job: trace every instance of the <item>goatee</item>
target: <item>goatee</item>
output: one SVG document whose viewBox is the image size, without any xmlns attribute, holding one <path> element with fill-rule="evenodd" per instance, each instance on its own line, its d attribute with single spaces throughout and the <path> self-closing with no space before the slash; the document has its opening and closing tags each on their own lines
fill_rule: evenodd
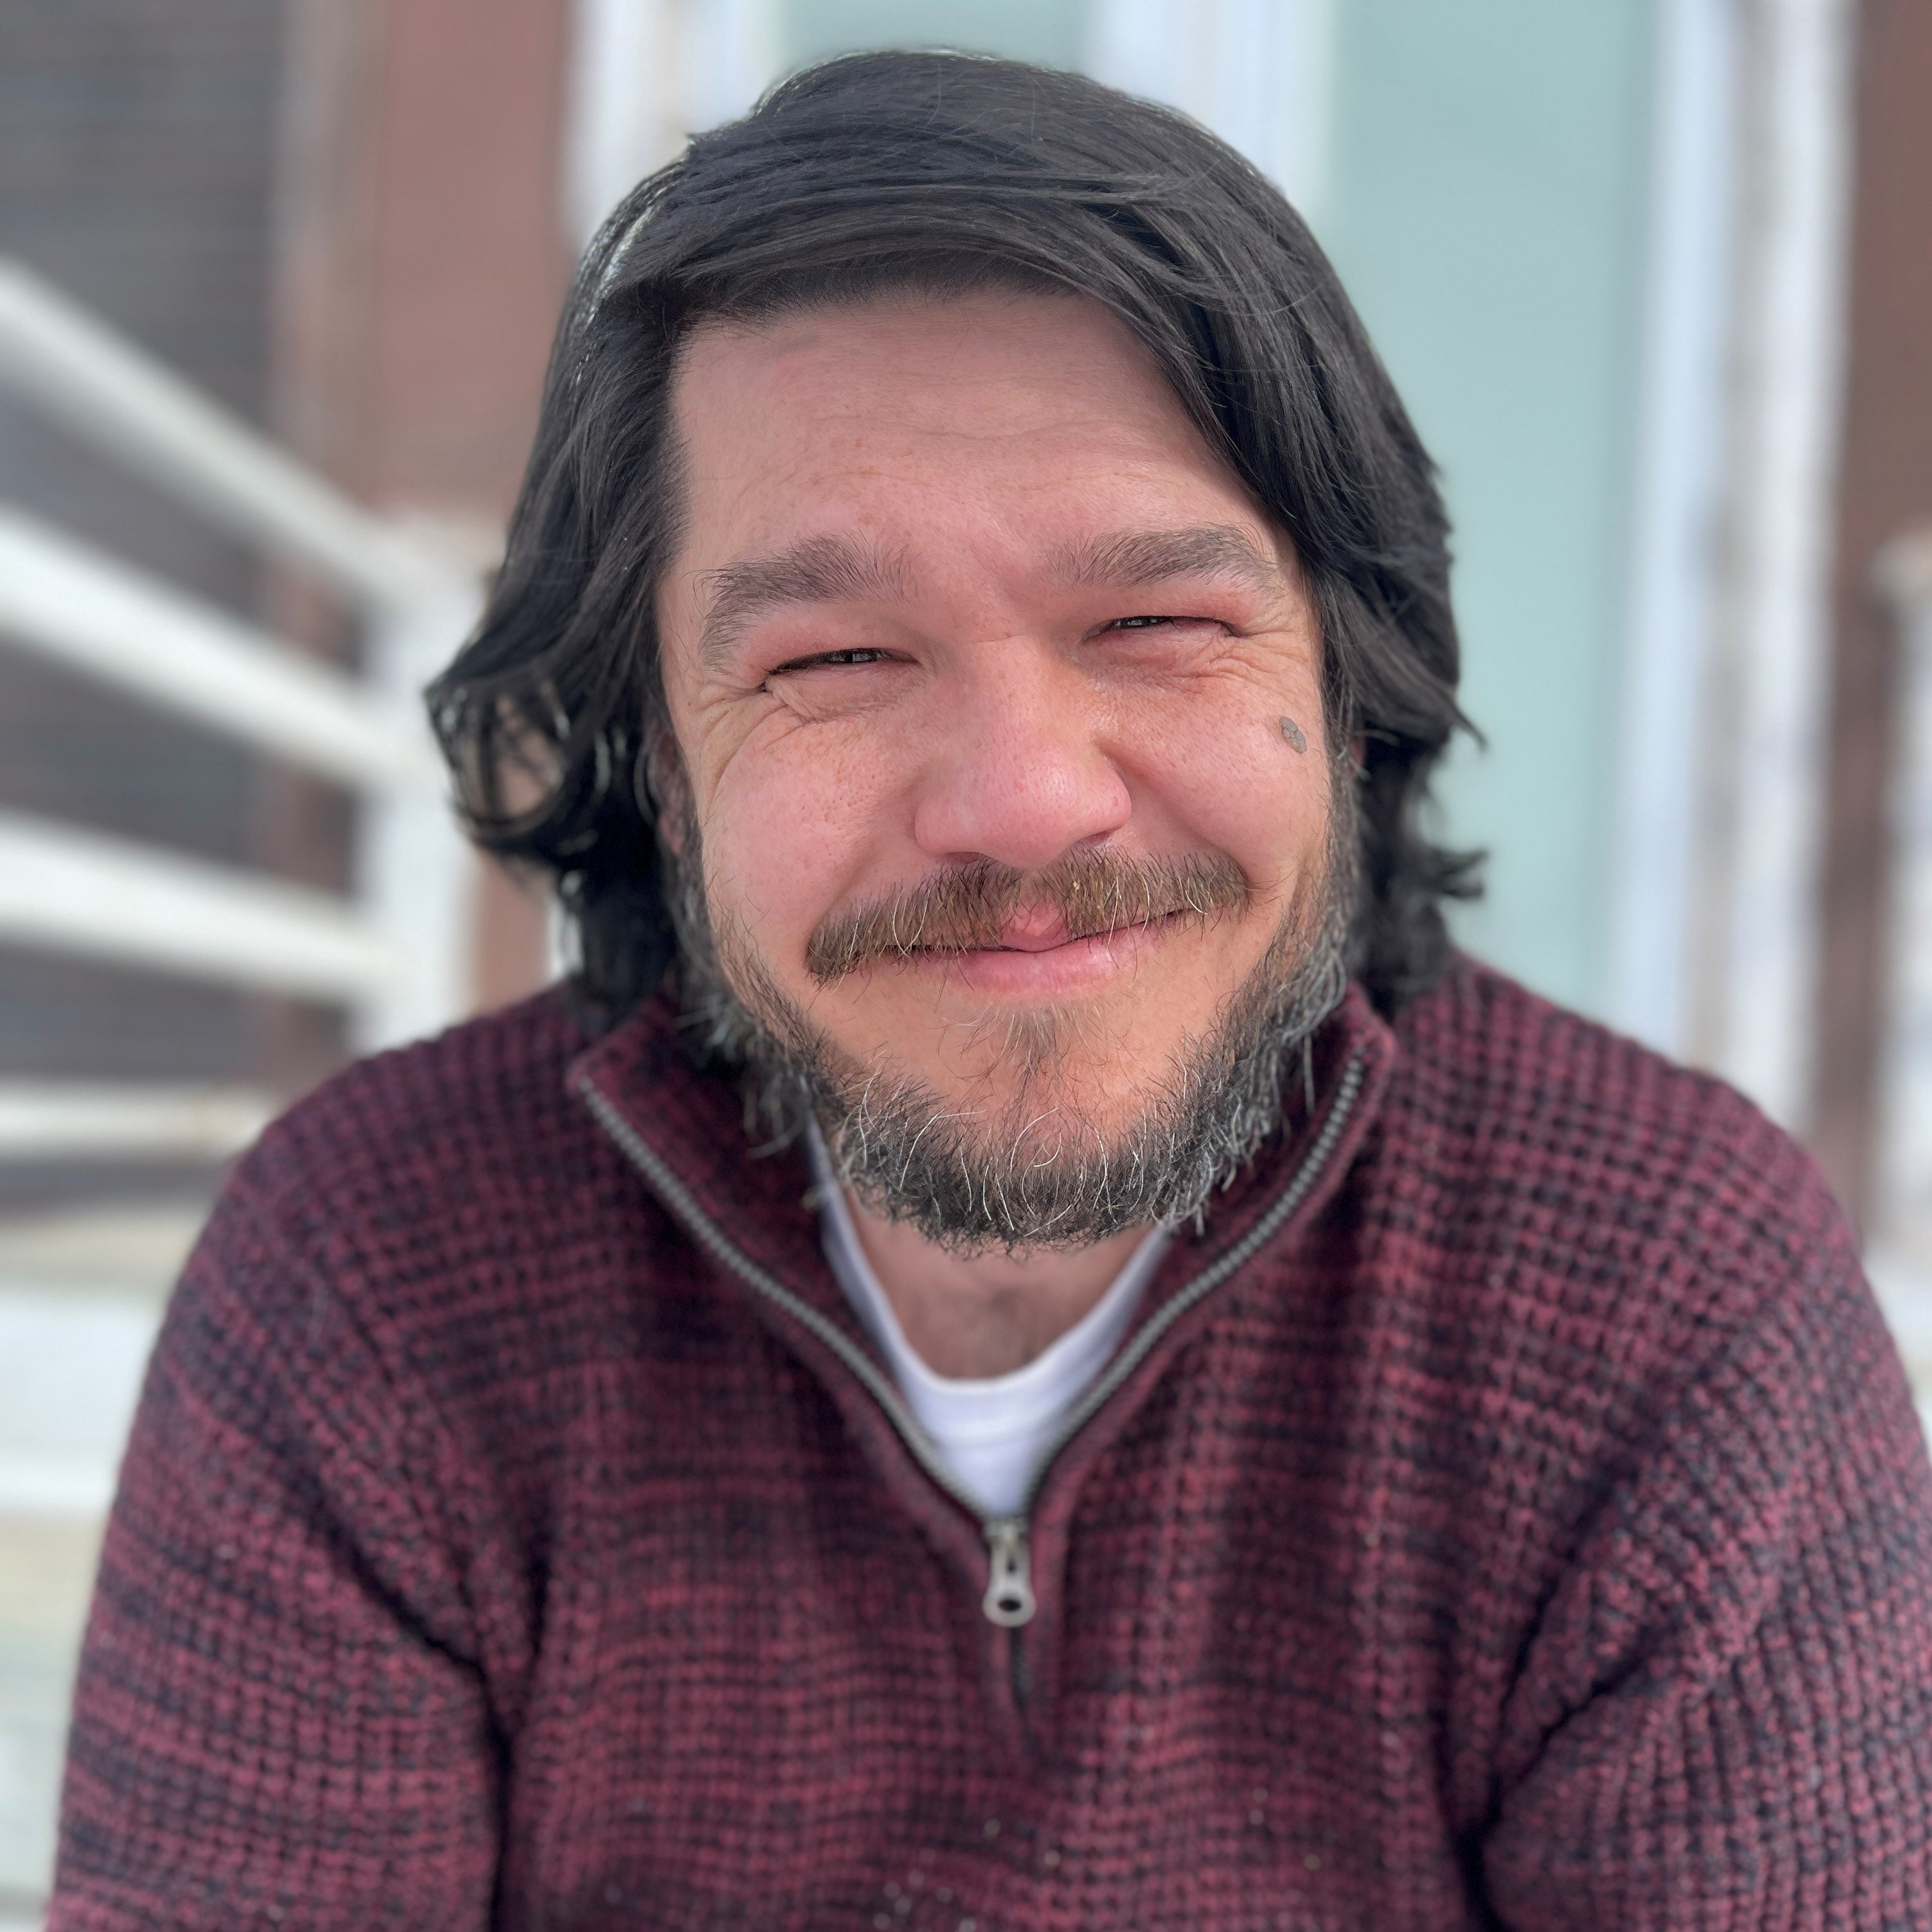
<svg viewBox="0 0 1932 1932">
<path fill-rule="evenodd" d="M 1148 1076 L 1147 1103 L 1127 1125 L 1107 1133 L 1052 1090 L 1057 1066 L 1080 1042 L 1078 1017 L 1065 1010 L 1032 1010 L 1004 1022 L 986 1046 L 1018 1080 L 992 1117 L 947 1102 L 916 1075 L 884 1063 L 863 1064 L 808 1019 L 730 922 L 714 922 L 705 895 L 698 827 L 682 812 L 676 852 L 664 845 L 665 884 L 680 940 L 679 983 L 687 1022 L 704 1056 L 740 1070 L 754 1129 L 772 1147 L 788 1144 L 816 1118 L 835 1172 L 868 1208 L 955 1252 L 1078 1247 L 1142 1226 L 1197 1218 L 1277 1132 L 1308 1086 L 1308 1042 L 1342 996 L 1357 872 L 1354 797 L 1346 762 L 1330 770 L 1328 834 L 1320 872 L 1304 876 L 1262 958 L 1202 1029 Z M 1072 938 L 1149 922 L 1202 926 L 1244 907 L 1250 886 L 1234 862 L 1218 853 L 1156 861 L 1123 857 L 1101 848 L 1030 874 L 981 860 L 824 922 L 808 944 L 808 967 L 825 984 L 895 957 L 960 952 L 994 941 L 1002 921 L 1022 907 L 1053 906 Z"/>
</svg>

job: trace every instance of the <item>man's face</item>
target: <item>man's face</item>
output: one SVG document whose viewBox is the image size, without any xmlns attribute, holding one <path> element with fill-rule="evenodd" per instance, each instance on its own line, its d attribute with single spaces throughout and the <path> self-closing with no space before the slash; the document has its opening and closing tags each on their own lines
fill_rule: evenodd
<svg viewBox="0 0 1932 1932">
<path fill-rule="evenodd" d="M 754 1011 L 802 1018 L 862 1078 L 916 1086 L 958 1126 L 1031 1135 L 1048 1157 L 1072 1135 L 1112 1142 L 1142 1118 L 1264 969 L 1277 978 L 1309 950 L 1327 905 L 1330 759 L 1323 728 L 1318 626 L 1289 547 L 1202 440 L 1144 350 L 1096 303 L 991 291 L 798 312 L 753 327 L 705 324 L 689 343 L 674 388 L 688 505 L 684 542 L 658 592 L 664 686 L 701 844 L 709 915 L 728 977 Z"/>
</svg>

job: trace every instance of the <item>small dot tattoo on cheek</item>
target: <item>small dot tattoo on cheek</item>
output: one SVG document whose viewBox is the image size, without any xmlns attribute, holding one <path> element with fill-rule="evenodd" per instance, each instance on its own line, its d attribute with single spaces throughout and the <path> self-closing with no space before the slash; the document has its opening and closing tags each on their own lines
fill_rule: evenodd
<svg viewBox="0 0 1932 1932">
<path fill-rule="evenodd" d="M 1306 740 L 1300 728 L 1291 717 L 1283 716 L 1278 722 L 1281 735 L 1293 751 L 1298 754 L 1304 754 L 1306 750 Z"/>
</svg>

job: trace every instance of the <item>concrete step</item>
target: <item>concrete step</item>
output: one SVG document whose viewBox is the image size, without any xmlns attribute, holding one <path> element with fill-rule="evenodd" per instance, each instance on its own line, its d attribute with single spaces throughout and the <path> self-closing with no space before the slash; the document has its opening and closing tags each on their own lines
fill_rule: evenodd
<svg viewBox="0 0 1932 1932">
<path fill-rule="evenodd" d="M 122 1449 L 167 1292 L 206 1212 L 204 1202 L 101 1204 L 56 1216 L 0 1221 L 0 1932 L 35 1924 L 50 1875 L 56 1804 L 73 1670 Z"/>
<path fill-rule="evenodd" d="M 0 1274 L 0 1521 L 16 1514 L 35 1516 L 98 1516 L 110 1502 L 118 1462 L 158 1322 L 159 1307 L 152 1298 L 46 1282 L 24 1282 Z"/>
</svg>

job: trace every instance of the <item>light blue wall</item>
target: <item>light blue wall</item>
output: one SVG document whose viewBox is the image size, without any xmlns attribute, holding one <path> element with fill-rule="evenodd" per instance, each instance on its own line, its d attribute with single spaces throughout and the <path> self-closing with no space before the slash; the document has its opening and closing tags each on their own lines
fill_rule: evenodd
<svg viewBox="0 0 1932 1932">
<path fill-rule="evenodd" d="M 867 47 L 944 46 L 1004 55 L 1058 67 L 1072 67 L 1080 61 L 1084 13 L 1084 0 L 789 0 L 784 13 L 783 38 L 788 66 L 835 54 Z"/>
<path fill-rule="evenodd" d="M 1439 464 L 1456 526 L 1456 602 L 1465 646 L 1464 707 L 1489 738 L 1487 753 L 1460 752 L 1443 787 L 1450 836 L 1492 850 L 1489 898 L 1460 922 L 1463 942 L 1567 1004 L 1599 1009 L 1605 996 L 1609 865 L 1642 278 L 1651 55 L 1649 8 L 1636 0 L 1339 0 L 1330 156 L 1321 233 Z"/>
<path fill-rule="evenodd" d="M 1317 226 L 1441 466 L 1456 530 L 1456 600 L 1465 644 L 1464 706 L 1490 742 L 1459 752 L 1442 785 L 1449 838 L 1491 850 L 1487 898 L 1458 917 L 1462 942 L 1566 1004 L 1600 1010 L 1605 999 L 1610 860 L 1642 281 L 1653 0 L 1334 0 L 1330 138 Z M 857 46 L 952 44 L 1070 66 L 1082 54 L 1084 0 L 789 0 L 787 55 L 792 63 Z"/>
</svg>

